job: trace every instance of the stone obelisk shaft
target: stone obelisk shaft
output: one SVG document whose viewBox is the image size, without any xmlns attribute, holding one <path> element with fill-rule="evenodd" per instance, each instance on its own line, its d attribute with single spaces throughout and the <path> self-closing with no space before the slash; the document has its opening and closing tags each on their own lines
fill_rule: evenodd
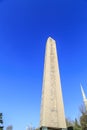
<svg viewBox="0 0 87 130">
<path fill-rule="evenodd" d="M 44 71 L 43 82 L 42 97 L 41 108 L 40 123 L 40 127 L 46 126 L 44 127 L 59 128 L 66 128 L 65 116 L 64 111 L 64 106 L 63 104 L 62 93 L 60 79 L 59 69 L 57 57 L 56 44 L 54 39 L 53 41 L 53 39 L 49 37 L 47 41 L 46 47 L 45 58 Z"/>
</svg>

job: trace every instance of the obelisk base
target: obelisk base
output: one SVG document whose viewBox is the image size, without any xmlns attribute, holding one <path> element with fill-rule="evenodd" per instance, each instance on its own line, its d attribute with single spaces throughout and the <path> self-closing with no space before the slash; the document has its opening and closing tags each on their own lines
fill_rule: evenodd
<svg viewBox="0 0 87 130">
<path fill-rule="evenodd" d="M 57 128 L 45 127 L 41 127 L 40 130 L 67 130 L 67 128 Z"/>
<path fill-rule="evenodd" d="M 42 130 L 48 130 L 48 128 L 46 127 L 42 127 Z"/>
</svg>

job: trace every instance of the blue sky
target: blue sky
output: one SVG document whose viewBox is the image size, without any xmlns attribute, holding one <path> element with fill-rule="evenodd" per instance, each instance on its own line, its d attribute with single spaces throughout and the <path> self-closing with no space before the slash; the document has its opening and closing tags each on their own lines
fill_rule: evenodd
<svg viewBox="0 0 87 130">
<path fill-rule="evenodd" d="M 50 36 L 56 40 L 57 44 L 57 48 L 60 71 L 61 80 L 66 117 L 73 119 L 76 117 L 78 118 L 80 114 L 79 110 L 79 106 L 83 103 L 80 88 L 80 83 L 82 83 L 84 89 L 87 96 L 87 35 L 87 0 L 41 0 L 43 1 L 37 0 L 38 1 L 32 0 L 0 0 L 0 110 L 3 114 L 5 130 L 8 125 L 13 125 L 13 130 L 25 130 L 26 126 L 30 124 L 36 127 L 39 125 L 40 110 L 41 94 L 43 73 L 44 61 L 45 47 L 47 38 Z"/>
</svg>

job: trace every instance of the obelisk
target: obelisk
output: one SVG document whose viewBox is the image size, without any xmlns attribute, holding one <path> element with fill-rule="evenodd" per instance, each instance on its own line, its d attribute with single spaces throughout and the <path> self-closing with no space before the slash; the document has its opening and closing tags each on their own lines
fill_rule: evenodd
<svg viewBox="0 0 87 130">
<path fill-rule="evenodd" d="M 42 91 L 42 98 L 41 105 L 40 122 L 40 128 L 45 129 L 49 129 L 49 128 L 53 130 L 53 129 L 66 128 L 65 116 L 64 111 L 64 106 L 63 102 L 61 86 L 60 77 L 58 62 L 56 46 L 56 44 L 55 40 L 53 40 L 50 36 L 47 40 L 46 47 L 45 57 L 44 70 L 43 82 Z"/>
</svg>

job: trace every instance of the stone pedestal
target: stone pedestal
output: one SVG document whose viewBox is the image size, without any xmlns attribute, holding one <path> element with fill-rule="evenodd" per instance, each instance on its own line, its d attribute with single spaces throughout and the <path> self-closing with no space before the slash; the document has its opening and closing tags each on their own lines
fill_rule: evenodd
<svg viewBox="0 0 87 130">
<path fill-rule="evenodd" d="M 42 130 L 48 130 L 48 128 L 46 127 L 42 127 Z"/>
<path fill-rule="evenodd" d="M 41 127 L 40 130 L 67 130 L 67 128 L 55 128 L 45 127 Z M 74 129 L 69 129 L 72 130 Z"/>
</svg>

